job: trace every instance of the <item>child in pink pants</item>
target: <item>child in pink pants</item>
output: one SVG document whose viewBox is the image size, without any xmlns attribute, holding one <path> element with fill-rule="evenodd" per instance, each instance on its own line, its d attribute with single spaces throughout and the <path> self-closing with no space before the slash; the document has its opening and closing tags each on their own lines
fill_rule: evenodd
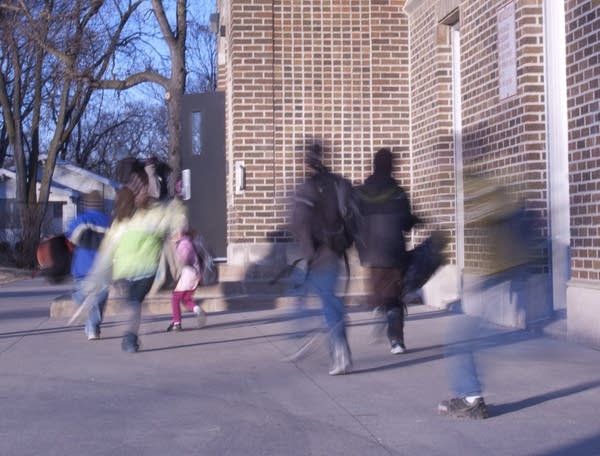
<svg viewBox="0 0 600 456">
<path fill-rule="evenodd" d="M 194 292 L 201 280 L 199 259 L 191 237 L 188 233 L 181 233 L 173 238 L 175 245 L 175 256 L 181 268 L 181 274 L 172 295 L 172 321 L 166 331 L 182 331 L 180 302 L 190 311 L 193 311 L 196 316 L 199 328 L 205 325 L 206 315 L 199 305 L 193 301 Z"/>
</svg>

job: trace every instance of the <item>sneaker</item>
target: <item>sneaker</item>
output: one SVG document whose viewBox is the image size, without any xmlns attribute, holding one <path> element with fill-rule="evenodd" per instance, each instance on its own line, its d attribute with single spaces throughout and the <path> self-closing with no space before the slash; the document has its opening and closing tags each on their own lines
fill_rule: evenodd
<svg viewBox="0 0 600 456">
<path fill-rule="evenodd" d="M 349 373 L 352 369 L 352 364 L 349 351 L 343 348 L 335 348 L 333 356 L 333 362 L 332 367 L 329 371 L 329 375 L 343 375 Z"/>
<path fill-rule="evenodd" d="M 206 324 L 206 314 L 202 309 L 201 307 L 196 305 L 193 310 L 194 314 L 196 315 L 197 323 L 198 327 L 201 328 L 205 326 Z"/>
<path fill-rule="evenodd" d="M 99 340 L 100 338 L 100 333 L 98 332 L 94 332 L 96 333 L 89 333 L 87 337 L 88 341 Z"/>
<path fill-rule="evenodd" d="M 138 337 L 135 334 L 128 332 L 123 337 L 121 346 L 123 351 L 129 353 L 134 353 L 138 351 L 140 346 Z"/>
<path fill-rule="evenodd" d="M 438 412 L 440 415 L 460 418 L 483 419 L 488 418 L 488 410 L 483 398 L 478 398 L 471 404 L 463 397 L 459 397 L 444 401 L 442 401 L 438 406 Z"/>
<path fill-rule="evenodd" d="M 166 332 L 170 332 L 172 331 L 176 332 L 180 332 L 183 330 L 181 324 L 182 323 L 179 323 L 171 322 L 166 331 Z"/>
<path fill-rule="evenodd" d="M 393 354 L 402 354 L 406 352 L 406 348 L 404 344 L 402 343 L 396 342 L 392 344 L 390 352 Z"/>
<path fill-rule="evenodd" d="M 329 371 L 329 375 L 335 376 L 336 375 L 344 375 L 351 372 L 352 366 L 351 364 L 335 364 Z"/>
</svg>

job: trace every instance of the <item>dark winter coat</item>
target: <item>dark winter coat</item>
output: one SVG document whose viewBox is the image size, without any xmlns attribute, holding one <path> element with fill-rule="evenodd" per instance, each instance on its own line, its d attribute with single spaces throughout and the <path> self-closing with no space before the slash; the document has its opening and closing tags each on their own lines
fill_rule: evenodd
<svg viewBox="0 0 600 456">
<path fill-rule="evenodd" d="M 330 174 L 324 173 L 317 173 L 311 177 L 299 187 L 294 197 L 291 229 L 298 243 L 302 257 L 310 261 L 313 268 L 325 264 L 338 261 L 340 254 L 335 252 L 327 242 L 326 223 L 325 218 L 336 218 L 337 208 L 331 208 L 324 211 L 319 211 L 319 203 L 323 197 L 322 187 Z M 334 192 L 333 188 L 328 188 L 327 193 Z"/>
<path fill-rule="evenodd" d="M 394 178 L 388 175 L 375 174 L 366 179 L 363 185 L 357 188 L 362 218 L 362 226 L 361 241 L 356 243 L 361 264 L 368 267 L 385 267 L 404 268 L 406 264 L 406 251 L 404 233 L 410 231 L 418 219 L 411 212 L 409 201 L 406 193 L 397 183 Z"/>
</svg>

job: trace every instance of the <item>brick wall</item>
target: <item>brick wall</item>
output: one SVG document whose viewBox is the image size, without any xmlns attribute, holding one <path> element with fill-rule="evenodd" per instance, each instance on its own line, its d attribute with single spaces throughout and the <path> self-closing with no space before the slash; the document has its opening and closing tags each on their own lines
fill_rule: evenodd
<svg viewBox="0 0 600 456">
<path fill-rule="evenodd" d="M 308 139 L 319 138 L 325 142 L 325 164 L 358 184 L 371 172 L 372 153 L 381 146 L 391 146 L 398 158 L 394 175 L 408 189 L 415 212 L 431 223 L 416 232 L 418 240 L 432 228 L 440 228 L 451 234 L 450 256 L 456 264 L 456 168 L 454 148 L 451 25 L 458 19 L 460 24 L 462 144 L 464 165 L 508 186 L 514 198 L 522 198 L 538 217 L 537 226 L 540 235 L 548 235 L 548 165 L 546 135 L 543 27 L 545 0 L 278 0 L 218 0 L 227 22 L 226 42 L 221 44 L 219 86 L 227 91 L 228 177 L 228 244 L 250 246 L 290 240 L 286 230 L 290 196 L 305 177 L 304 152 Z M 572 310 L 579 302 L 594 303 L 588 289 L 575 282 L 600 280 L 600 85 L 600 0 L 565 0 L 572 267 L 568 305 Z M 483 268 L 489 256 L 480 233 L 467 227 L 463 236 L 466 272 Z M 246 190 L 234 192 L 232 171 L 235 161 L 243 161 L 246 167 Z M 502 59 L 509 48 L 499 38 L 514 25 L 514 58 Z M 500 81 L 515 60 L 515 77 Z M 514 16 L 504 21 L 499 15 L 514 6 Z M 445 281 L 452 282 L 457 269 L 450 266 Z M 540 296 L 547 291 L 541 277 L 539 285 Z M 589 321 L 587 312 L 581 312 L 583 322 Z"/>
<path fill-rule="evenodd" d="M 544 234 L 546 213 L 544 88 L 543 84 L 542 1 L 515 1 L 517 76 L 517 90 L 515 94 L 501 100 L 499 96 L 499 71 L 497 41 L 497 11 L 507 2 L 477 2 L 459 1 L 460 21 L 461 85 L 463 158 L 466 166 L 485 173 L 496 182 L 510 185 L 516 197 L 523 197 L 542 219 L 540 223 L 540 234 Z M 413 199 L 416 205 L 429 214 L 454 235 L 455 190 L 452 113 L 452 96 L 450 28 L 440 22 L 439 2 L 435 0 L 422 1 L 411 17 L 411 90 L 414 178 Z M 487 258 L 478 232 L 467 228 L 465 232 L 465 267 L 475 269 L 481 267 Z"/>
<path fill-rule="evenodd" d="M 538 227 L 541 235 L 545 235 L 547 214 L 546 162 L 542 0 L 514 0 L 516 37 L 517 79 L 516 94 L 500 100 L 498 41 L 498 9 L 507 2 L 461 2 L 461 34 L 463 117 L 463 141 L 465 165 L 472 164 L 495 181 L 506 185 L 514 192 L 513 197 L 524 199 L 530 209 L 536 212 L 540 220 Z M 487 259 L 487 252 L 478 250 L 476 233 L 465 230 L 466 265 L 476 268 Z"/>
<path fill-rule="evenodd" d="M 573 279 L 592 280 L 600 280 L 600 113 L 599 107 L 600 93 L 599 83 L 600 79 L 600 0 L 567 0 L 565 4 L 566 14 L 567 66 L 567 88 L 569 119 L 569 155 L 571 223 L 572 275 Z"/>
<path fill-rule="evenodd" d="M 290 195 L 305 176 L 304 147 L 309 138 L 323 139 L 325 146 L 325 163 L 357 184 L 370 174 L 373 151 L 382 146 L 391 146 L 398 157 L 396 175 L 405 185 L 409 186 L 408 101 L 408 66 L 407 23 L 400 1 L 384 0 L 366 2 L 358 0 L 265 1 L 257 0 L 220 1 L 219 8 L 231 11 L 227 42 L 227 59 L 232 64 L 222 66 L 230 75 L 220 79 L 229 93 L 230 106 L 228 125 L 232 133 L 227 153 L 230 164 L 241 159 L 246 167 L 246 191 L 234 193 L 231 178 L 228 185 L 229 243 L 256 243 L 287 240 L 286 228 Z"/>
<path fill-rule="evenodd" d="M 455 237 L 455 185 L 452 128 L 452 72 L 449 27 L 438 24 L 436 0 L 427 0 L 422 3 L 419 9 L 410 19 L 410 60 L 411 66 L 410 73 L 411 89 L 410 96 L 412 123 L 412 161 L 413 169 L 412 202 L 415 211 L 434 226 L 445 230 Z M 455 263 L 455 244 L 451 243 L 449 256 Z"/>
<path fill-rule="evenodd" d="M 272 2 L 264 0 L 230 2 L 228 45 L 231 74 L 229 83 L 230 95 L 229 120 L 230 138 L 228 155 L 230 166 L 237 160 L 243 160 L 247 170 L 247 189 L 242 198 L 232 193 L 232 178 L 229 179 L 228 234 L 228 242 L 243 242 L 265 237 L 267 232 L 272 230 L 276 222 L 273 214 L 269 207 L 273 201 L 272 171 L 273 167 L 273 101 L 272 97 L 273 65 L 273 57 Z"/>
<path fill-rule="evenodd" d="M 287 240 L 286 227 L 289 196 L 305 176 L 304 147 L 308 138 L 322 138 L 326 146 L 325 163 L 358 183 L 370 173 L 372 153 L 380 146 L 392 146 L 398 158 L 395 175 L 409 191 L 415 211 L 451 234 L 455 235 L 455 205 L 450 28 L 440 22 L 440 4 L 460 6 L 463 138 L 464 162 L 506 184 L 540 216 L 539 231 L 545 235 L 547 215 L 542 0 L 514 0 L 518 91 L 504 100 L 499 98 L 498 12 L 507 2 L 420 0 L 409 19 L 402 11 L 405 1 L 313 0 L 302 1 L 220 0 L 219 6 L 228 22 L 226 43 L 218 49 L 227 56 L 220 59 L 219 87 L 228 90 L 228 217 L 228 243 L 255 243 Z M 598 150 L 598 0 L 568 0 L 566 4 L 571 184 L 573 277 L 599 280 L 598 194 L 599 164 L 594 152 Z M 478 247 L 477 233 L 467 231 L 465 248 L 468 267 L 476 268 L 485 255 Z M 239 159 L 245 162 L 247 175 L 246 190 L 237 194 L 233 189 L 233 163 Z M 453 257 L 455 244 L 449 246 Z"/>
</svg>

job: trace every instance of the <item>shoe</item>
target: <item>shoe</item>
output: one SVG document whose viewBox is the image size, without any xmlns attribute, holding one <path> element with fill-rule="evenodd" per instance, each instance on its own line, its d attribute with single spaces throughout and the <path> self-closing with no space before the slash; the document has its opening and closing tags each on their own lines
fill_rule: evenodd
<svg viewBox="0 0 600 456">
<path fill-rule="evenodd" d="M 206 314 L 202 309 L 200 306 L 196 305 L 193 310 L 196 316 L 198 328 L 203 328 L 206 324 L 206 318 L 207 320 Z"/>
<path fill-rule="evenodd" d="M 94 332 L 96 333 L 89 333 L 87 337 L 88 341 L 99 340 L 100 338 L 100 333 L 98 332 Z"/>
<path fill-rule="evenodd" d="M 395 342 L 394 342 L 391 347 L 391 348 L 390 352 L 393 354 L 402 354 L 406 352 L 406 348 L 404 344 L 403 343 Z"/>
<path fill-rule="evenodd" d="M 166 332 L 170 332 L 172 331 L 176 332 L 180 332 L 183 330 L 181 324 L 182 323 L 179 323 L 171 322 L 166 331 Z"/>
<path fill-rule="evenodd" d="M 478 398 L 471 404 L 463 397 L 457 397 L 446 401 L 442 401 L 438 406 L 438 412 L 440 415 L 460 418 L 483 419 L 488 418 L 488 410 L 483 398 Z"/>
<path fill-rule="evenodd" d="M 349 365 L 336 365 L 332 367 L 329 371 L 329 375 L 335 376 L 338 375 L 344 375 L 350 373 L 352 368 L 351 364 L 347 364 Z"/>
<path fill-rule="evenodd" d="M 138 351 L 140 346 L 139 341 L 137 335 L 129 332 L 123 336 L 122 343 L 122 351 L 129 353 L 134 353 Z"/>
<path fill-rule="evenodd" d="M 352 369 L 352 364 L 349 351 L 343 348 L 337 348 L 334 350 L 333 361 L 333 365 L 329 371 L 329 375 L 343 375 L 349 373 Z"/>
</svg>

